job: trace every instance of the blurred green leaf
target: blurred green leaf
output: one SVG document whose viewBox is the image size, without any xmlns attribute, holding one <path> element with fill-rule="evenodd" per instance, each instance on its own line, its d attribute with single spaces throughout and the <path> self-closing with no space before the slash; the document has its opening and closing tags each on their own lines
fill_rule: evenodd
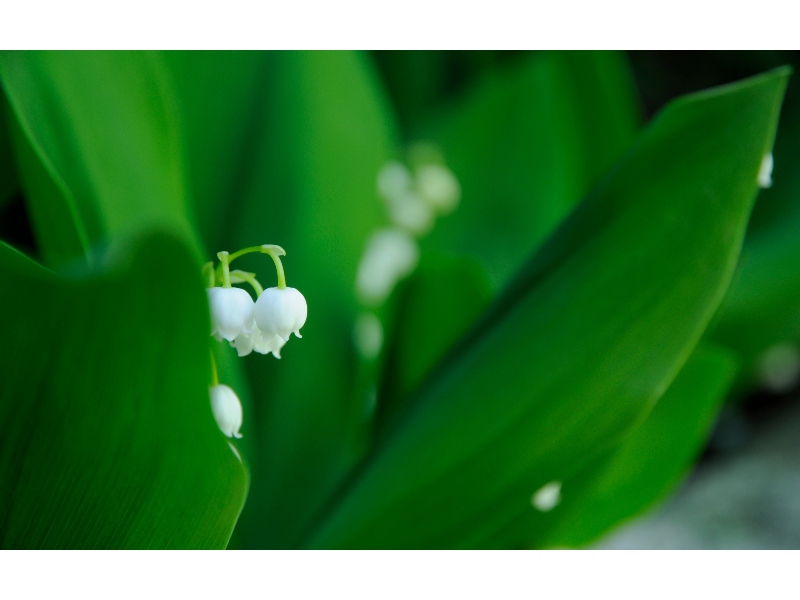
<svg viewBox="0 0 800 600">
<path fill-rule="evenodd" d="M 258 446 L 252 460 L 253 486 L 242 520 L 243 543 L 255 547 L 296 547 L 362 450 L 369 422 L 365 407 L 368 399 L 355 380 L 356 361 L 351 332 L 359 308 L 355 296 L 355 273 L 369 233 L 384 224 L 383 208 L 377 196 L 375 179 L 380 166 L 392 157 L 396 144 L 395 127 L 367 56 L 346 52 L 284 52 L 269 54 L 263 75 L 266 97 L 256 135 L 258 142 L 241 196 L 230 204 L 228 219 L 234 225 L 223 241 L 227 250 L 266 242 L 280 244 L 287 252 L 284 262 L 288 285 L 299 289 L 308 300 L 309 314 L 302 340 L 293 340 L 283 349 L 281 362 L 255 355 L 245 359 L 258 429 Z M 242 257 L 241 268 L 267 275 L 261 282 L 274 286 L 274 270 L 264 257 Z"/>
<path fill-rule="evenodd" d="M 772 188 L 762 191 L 754 217 L 758 217 L 748 231 L 739 266 L 728 293 L 709 330 L 708 338 L 733 348 L 739 355 L 743 364 L 738 383 L 739 393 L 755 385 L 760 374 L 763 353 L 776 344 L 800 342 L 800 237 L 800 172 L 795 167 L 800 159 L 800 108 L 787 101 L 774 149 L 775 165 Z"/>
<path fill-rule="evenodd" d="M 730 282 L 756 191 L 756 178 L 763 154 L 771 149 L 788 73 L 786 69 L 676 100 L 658 116 L 627 155 L 531 261 L 444 368 L 423 386 L 410 412 L 372 453 L 326 522 L 309 542 L 312 547 L 405 548 L 468 547 L 498 530 L 514 516 L 518 504 L 549 481 L 567 479 L 623 437 L 671 383 L 699 339 Z"/>
<path fill-rule="evenodd" d="M 425 256 L 414 274 L 397 293 L 397 308 L 393 319 L 395 331 L 390 332 L 391 346 L 388 350 L 387 364 L 379 395 L 377 428 L 383 430 L 398 417 L 404 402 L 424 380 L 435 366 L 475 322 L 490 303 L 491 293 L 485 272 L 476 262 L 470 259 L 445 256 Z"/>
<path fill-rule="evenodd" d="M 18 186 L 12 155 L 11 139 L 8 124 L 9 120 L 8 109 L 8 104 L 2 89 L 0 86 L 0 210 L 12 196 Z"/>
<path fill-rule="evenodd" d="M 417 138 L 434 140 L 442 148 L 448 164 L 460 181 L 464 196 L 457 211 L 440 222 L 423 245 L 423 249 L 449 250 L 472 256 L 487 268 L 495 289 L 500 289 L 553 229 L 560 223 L 597 180 L 633 142 L 640 121 L 635 93 L 624 55 L 607 52 L 550 52 L 533 55 L 517 66 L 490 73 L 462 99 L 443 109 L 442 115 L 417 132 Z"/>
<path fill-rule="evenodd" d="M 635 516 L 656 502 L 679 483 L 702 449 L 736 373 L 737 362 L 733 353 L 722 347 L 701 344 L 648 416 L 620 445 L 569 480 L 563 482 L 561 502 L 550 512 L 540 512 L 520 503 L 518 518 L 489 542 L 487 547 L 577 547 L 590 543 L 619 523 Z"/>
<path fill-rule="evenodd" d="M 225 236 L 225 230 L 234 224 L 238 215 L 235 208 L 244 192 L 254 166 L 252 155 L 257 149 L 265 115 L 265 52 L 174 51 L 160 53 L 160 57 L 169 68 L 178 99 L 177 120 L 184 140 L 187 177 L 190 184 L 199 231 L 208 249 L 216 253 Z"/>
<path fill-rule="evenodd" d="M 0 300 L 0 309 L 7 316 L 5 341 L 0 347 L 3 370 L 0 392 L 0 546 L 7 548 L 225 548 L 243 503 L 247 486 L 244 468 L 216 424 L 209 403 L 210 368 L 207 302 L 195 261 L 173 239 L 160 235 L 143 242 L 132 256 L 119 253 L 105 272 L 90 271 L 67 278 L 57 276 L 0 243 L 0 271 L 6 286 Z"/>
<path fill-rule="evenodd" d="M 190 225 L 192 218 L 183 176 L 183 150 L 176 120 L 175 92 L 160 55 L 148 52 L 1 52 L 0 57 L 0 77 L 17 123 L 18 161 L 38 242 L 47 263 L 53 265 L 88 254 L 90 245 L 149 226 L 169 227 L 185 237 L 192 248 L 197 250 L 197 240 Z"/>
</svg>

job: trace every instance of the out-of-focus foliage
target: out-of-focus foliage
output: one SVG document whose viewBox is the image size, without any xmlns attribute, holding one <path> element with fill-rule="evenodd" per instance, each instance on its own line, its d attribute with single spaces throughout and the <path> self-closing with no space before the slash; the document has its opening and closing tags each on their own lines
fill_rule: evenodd
<svg viewBox="0 0 800 600">
<path fill-rule="evenodd" d="M 132 254 L 121 250 L 98 270 L 75 269 L 69 277 L 57 276 L 5 245 L 0 245 L 0 267 L 5 281 L 14 283 L 0 295 L 0 311 L 8 316 L 0 352 L 3 376 L 0 382 L 0 543 L 3 548 L 225 548 L 247 493 L 243 464 L 218 429 L 208 408 L 209 359 L 205 326 L 207 306 L 193 261 L 183 247 L 165 236 L 144 240 Z"/>
<path fill-rule="evenodd" d="M 670 105 L 645 132 L 634 149 L 536 255 L 472 334 L 470 342 L 437 378 L 422 389 L 410 414 L 385 437 L 313 543 L 325 547 L 473 547 L 479 540 L 527 506 L 531 493 L 546 483 L 570 475 L 630 429 L 670 383 L 706 327 L 730 280 L 756 192 L 756 178 L 763 154 L 771 147 L 787 74 L 777 72 L 719 90 L 684 98 Z"/>
<path fill-rule="evenodd" d="M 18 316 L 2 363 L 0 486 L 14 509 L 0 508 L 2 543 L 10 547 L 225 547 L 247 494 L 232 547 L 530 547 L 584 544 L 653 502 L 675 484 L 697 454 L 735 374 L 745 386 L 762 351 L 776 342 L 800 338 L 795 312 L 800 285 L 779 273 L 792 267 L 797 244 L 788 215 L 800 215 L 791 192 L 792 119 L 776 145 L 775 210 L 758 212 L 735 283 L 709 337 L 735 351 L 698 343 L 731 281 L 754 197 L 760 158 L 771 149 L 787 74 L 781 71 L 676 100 L 640 135 L 641 107 L 626 56 L 621 53 L 404 53 L 290 52 L 0 53 L 0 222 L 0 233 L 22 249 L 28 227 L 36 240 L 32 252 L 51 272 L 4 245 L 0 271 L 8 285 L 0 294 L 0 307 Z M 435 145 L 461 184 L 461 205 L 419 240 L 420 265 L 375 314 L 384 340 L 378 356 L 364 357 L 354 345 L 354 325 L 365 310 L 356 293 L 356 272 L 371 234 L 391 224 L 376 190 L 376 176 L 386 161 L 404 158 L 417 140 Z M 255 354 L 239 360 L 234 350 L 210 339 L 199 270 L 215 253 L 267 242 L 285 247 L 288 284 L 303 291 L 310 308 L 302 339 L 285 346 L 281 361 Z M 244 403 L 244 439 L 236 442 L 250 477 L 215 426 L 208 400 L 210 346 L 222 381 L 233 387 Z M 562 482 L 563 502 L 545 514 L 531 506 L 531 494 L 550 481 Z M 264 274 L 264 257 L 245 256 L 236 267 Z"/>
</svg>

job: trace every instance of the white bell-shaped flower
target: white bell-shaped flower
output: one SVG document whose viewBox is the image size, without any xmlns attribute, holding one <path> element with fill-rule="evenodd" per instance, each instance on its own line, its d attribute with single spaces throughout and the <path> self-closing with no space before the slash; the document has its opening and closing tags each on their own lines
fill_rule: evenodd
<svg viewBox="0 0 800 600">
<path fill-rule="evenodd" d="M 212 328 L 211 335 L 218 336 L 231 341 L 243 333 L 250 333 L 254 327 L 254 303 L 251 296 L 243 289 L 231 287 L 212 287 L 207 290 L 210 308 Z"/>
<path fill-rule="evenodd" d="M 368 241 L 357 271 L 356 289 L 361 300 L 366 304 L 376 306 L 385 301 L 398 281 L 413 271 L 419 261 L 419 248 L 414 238 L 405 231 L 395 228 L 388 228 L 374 232 Z"/>
<path fill-rule="evenodd" d="M 221 384 L 210 387 L 210 398 L 213 415 L 221 431 L 228 437 L 242 438 L 242 434 L 239 431 L 242 425 L 243 413 L 241 403 L 238 397 L 228 385 Z"/>
<path fill-rule="evenodd" d="M 265 290 L 260 295 L 255 304 L 255 318 L 258 328 L 263 332 L 264 336 L 278 335 L 286 342 L 293 331 L 298 338 L 302 337 L 299 332 L 300 328 L 304 325 L 307 317 L 307 304 L 305 298 L 297 289 L 289 287 L 281 288 L 273 287 Z"/>
<path fill-rule="evenodd" d="M 457 207 L 461 196 L 460 184 L 454 174 L 447 168 L 441 165 L 431 164 L 418 168 L 416 172 L 416 180 L 418 192 L 422 199 L 430 205 L 433 209 L 442 214 L 450 213 Z"/>
<path fill-rule="evenodd" d="M 247 356 L 254 351 L 261 354 L 265 354 L 272 353 L 274 357 L 280 359 L 280 350 L 286 344 L 286 340 L 277 335 L 269 336 L 265 335 L 257 326 L 252 333 L 239 335 L 230 345 L 236 349 L 239 357 Z"/>
</svg>

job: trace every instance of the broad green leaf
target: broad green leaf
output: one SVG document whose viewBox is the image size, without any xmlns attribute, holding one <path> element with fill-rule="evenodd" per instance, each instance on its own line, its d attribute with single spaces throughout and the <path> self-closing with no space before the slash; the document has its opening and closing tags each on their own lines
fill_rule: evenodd
<svg viewBox="0 0 800 600">
<path fill-rule="evenodd" d="M 520 504 L 518 518 L 485 545 L 489 547 L 577 547 L 590 543 L 615 526 L 651 506 L 679 483 L 703 448 L 735 375 L 737 362 L 733 353 L 723 347 L 700 344 L 675 380 L 644 421 L 615 449 L 593 463 L 574 477 L 563 482 L 560 502 L 551 512 L 540 512 L 528 504 Z"/>
<path fill-rule="evenodd" d="M 453 251 L 473 257 L 486 267 L 495 289 L 501 289 L 547 235 L 562 221 L 596 181 L 633 142 L 638 124 L 636 101 L 624 56 L 616 53 L 555 52 L 535 54 L 517 66 L 489 74 L 464 99 L 447 107 L 442 116 L 417 132 L 417 137 L 434 141 L 441 146 L 448 165 L 458 177 L 464 194 L 457 212 L 439 221 L 422 248 Z"/>
<path fill-rule="evenodd" d="M 395 330 L 388 333 L 392 343 L 388 351 L 386 370 L 380 387 L 378 410 L 378 426 L 382 431 L 397 417 L 405 401 L 477 319 L 490 303 L 491 294 L 485 271 L 472 260 L 434 255 L 425 257 L 415 273 L 397 293 L 397 307 L 393 318 Z"/>
<path fill-rule="evenodd" d="M 183 170 L 183 150 L 176 121 L 175 95 L 167 70 L 158 54 L 146 52 L 1 52 L 0 57 L 0 77 L 18 127 L 17 153 L 37 240 L 48 263 L 56 265 L 89 253 L 91 246 L 148 226 L 172 227 L 196 249 L 197 240 L 190 226 L 192 216 L 187 201 Z"/>
<path fill-rule="evenodd" d="M 800 265 L 800 173 L 796 168 L 800 155 L 800 108 L 787 101 L 774 149 L 775 163 L 772 188 L 762 191 L 743 249 L 741 261 L 728 294 L 713 322 L 708 335 L 710 339 L 726 344 L 738 353 L 743 363 L 738 383 L 740 393 L 755 384 L 759 373 L 763 353 L 776 344 L 792 343 L 796 345 L 800 342 Z"/>
<path fill-rule="evenodd" d="M 376 173 L 396 148 L 394 126 L 366 55 L 342 52 L 288 52 L 271 54 L 263 75 L 267 96 L 256 136 L 259 142 L 241 197 L 230 205 L 228 219 L 235 225 L 224 241 L 226 251 L 261 243 L 277 243 L 286 249 L 285 266 L 288 285 L 299 289 L 307 300 L 309 313 L 302 340 L 293 339 L 283 348 L 281 361 L 258 355 L 245 358 L 257 426 L 258 446 L 252 460 L 253 486 L 242 520 L 243 544 L 259 547 L 296 547 L 363 448 L 367 394 L 353 378 L 357 361 L 350 336 L 359 307 L 355 295 L 355 273 L 368 235 L 384 224 L 383 209 L 375 190 Z M 258 273 L 264 285 L 274 285 L 274 269 L 267 257 L 244 256 L 241 267 Z"/>
<path fill-rule="evenodd" d="M 729 284 L 757 189 L 756 178 L 763 154 L 770 151 L 789 70 L 778 70 L 743 82 L 684 97 L 670 104 L 651 124 L 632 149 L 537 254 L 442 369 L 422 387 L 410 411 L 369 457 L 327 520 L 309 542 L 312 547 L 354 547 L 437 548 L 470 546 L 474 539 L 484 539 L 513 517 L 516 505 L 551 480 L 565 480 L 623 437 L 671 383 L 698 341 Z"/>
<path fill-rule="evenodd" d="M 207 248 L 216 252 L 225 235 L 225 230 L 235 224 L 238 214 L 235 208 L 244 192 L 253 167 L 252 154 L 257 150 L 258 136 L 265 113 L 266 96 L 264 70 L 267 60 L 265 52 L 179 51 L 160 53 L 160 57 L 168 67 L 175 85 L 178 106 L 177 119 L 186 152 L 185 169 L 190 185 L 199 231 Z"/>
<path fill-rule="evenodd" d="M 6 286 L 0 299 L 3 314 L 15 316 L 6 322 L 4 340 L 0 348 L 3 376 L 0 380 L 0 547 L 9 548 L 225 548 L 243 503 L 247 487 L 244 468 L 216 424 L 209 405 L 210 364 L 207 302 L 195 261 L 183 246 L 162 235 L 146 239 L 132 255 L 118 251 L 102 272 L 73 269 L 71 277 L 59 277 L 0 243 L 0 271 Z"/>
</svg>

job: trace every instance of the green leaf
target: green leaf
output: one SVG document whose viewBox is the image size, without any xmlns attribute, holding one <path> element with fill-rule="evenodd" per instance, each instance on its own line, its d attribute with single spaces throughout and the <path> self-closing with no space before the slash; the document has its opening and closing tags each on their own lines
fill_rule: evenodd
<svg viewBox="0 0 800 600">
<path fill-rule="evenodd" d="M 10 133 L 8 125 L 9 121 L 8 108 L 8 103 L 0 86 L 0 209 L 2 209 L 6 203 L 12 196 L 18 186 L 12 155 L 12 150 Z"/>
<path fill-rule="evenodd" d="M 420 138 L 433 140 L 441 146 L 449 166 L 460 180 L 463 196 L 459 209 L 438 223 L 429 238 L 423 242 L 423 249 L 450 251 L 472 256 L 487 269 L 495 289 L 501 289 L 527 258 L 556 227 L 597 180 L 633 142 L 639 121 L 634 90 L 623 54 L 604 52 L 547 52 L 531 56 L 518 66 L 488 74 L 462 101 L 450 107 L 441 117 L 416 133 Z"/>
<path fill-rule="evenodd" d="M 572 478 L 563 482 L 561 502 L 550 512 L 540 512 L 529 506 L 520 506 L 519 517 L 489 542 L 487 547 L 577 547 L 590 543 L 615 526 L 649 508 L 680 482 L 702 449 L 733 381 L 737 367 L 735 355 L 723 347 L 700 344 L 684 368 L 647 417 L 620 445 Z"/>
<path fill-rule="evenodd" d="M 489 304 L 491 293 L 485 272 L 474 260 L 463 258 L 431 255 L 424 257 L 414 274 L 397 293 L 397 308 L 393 316 L 394 330 L 387 336 L 391 341 L 380 391 L 376 426 L 384 431 L 399 415 L 406 401 L 476 320 Z"/>
<path fill-rule="evenodd" d="M 119 249 L 104 271 L 74 268 L 69 278 L 56 275 L 0 243 L 0 273 L 6 286 L 0 300 L 0 310 L 8 316 L 0 354 L 4 374 L 0 382 L 0 548 L 225 548 L 243 504 L 247 486 L 244 468 L 216 424 L 209 405 L 210 364 L 207 302 L 196 263 L 183 246 L 162 235 L 145 240 L 133 254 Z"/>
<path fill-rule="evenodd" d="M 1 52 L 0 57 L 0 77 L 17 123 L 18 159 L 38 243 L 48 264 L 55 265 L 88 254 L 90 246 L 149 226 L 170 227 L 196 249 L 198 244 L 190 225 L 192 218 L 183 176 L 183 150 L 176 120 L 175 94 L 167 70 L 158 54 L 147 52 Z"/>
<path fill-rule="evenodd" d="M 374 183 L 380 166 L 392 156 L 397 138 L 391 116 L 366 56 L 347 52 L 291 52 L 270 54 L 263 75 L 267 95 L 257 136 L 259 141 L 241 199 L 230 206 L 228 218 L 234 226 L 223 242 L 229 250 L 257 244 L 276 243 L 286 249 L 285 266 L 288 285 L 299 289 L 307 299 L 309 314 L 302 340 L 293 340 L 284 347 L 280 361 L 258 355 L 245 358 L 258 430 L 258 446 L 252 462 L 253 486 L 242 520 L 243 543 L 252 547 L 296 547 L 360 453 L 369 423 L 366 412 L 367 393 L 355 381 L 356 360 L 351 333 L 359 307 L 355 295 L 355 274 L 368 235 L 386 222 Z M 238 268 L 258 273 L 264 285 L 274 285 L 274 269 L 265 257 L 245 256 Z"/>
<path fill-rule="evenodd" d="M 412 409 L 370 456 L 328 519 L 309 543 L 312 547 L 377 548 L 441 548 L 474 546 L 513 519 L 517 505 L 549 481 L 566 479 L 623 437 L 671 383 L 698 341 L 729 284 L 757 189 L 756 178 L 762 157 L 771 147 L 789 70 L 782 69 L 732 85 L 685 97 L 669 105 L 652 123 L 635 146 L 535 256 L 442 370 L 422 387 Z"/>
<path fill-rule="evenodd" d="M 762 191 L 754 213 L 754 221 L 748 231 L 738 269 L 728 294 L 710 328 L 708 338 L 736 350 L 744 364 L 737 385 L 739 393 L 755 385 L 760 374 L 763 353 L 774 345 L 800 342 L 800 274 L 796 266 L 800 263 L 800 238 L 797 234 L 800 223 L 800 173 L 795 167 L 800 157 L 800 112 L 796 103 L 787 99 L 774 149 L 775 165 L 772 188 Z"/>
<path fill-rule="evenodd" d="M 207 248 L 216 252 L 225 236 L 225 230 L 235 223 L 237 212 L 231 209 L 239 202 L 254 167 L 252 155 L 257 149 L 265 115 L 267 54 L 263 52 L 175 51 L 159 53 L 159 57 L 168 67 L 175 86 L 178 108 L 178 121 L 186 153 L 186 173 L 189 183 L 199 230 Z"/>
</svg>

